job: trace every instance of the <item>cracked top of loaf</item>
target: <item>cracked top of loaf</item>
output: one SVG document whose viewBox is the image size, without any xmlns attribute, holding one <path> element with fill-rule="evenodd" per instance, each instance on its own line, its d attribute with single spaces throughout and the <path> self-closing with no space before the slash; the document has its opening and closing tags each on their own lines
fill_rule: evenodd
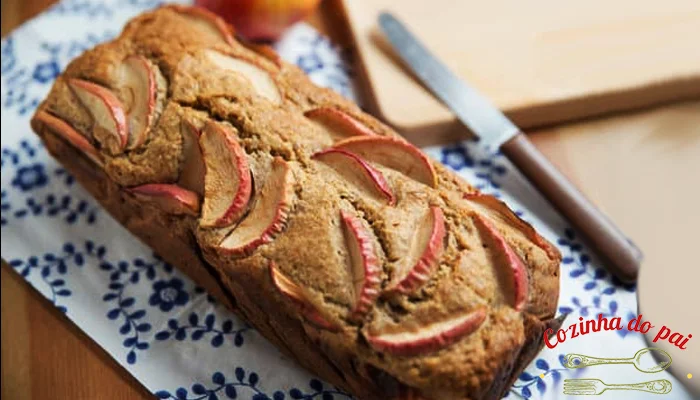
<svg viewBox="0 0 700 400">
<path fill-rule="evenodd" d="M 310 354 L 304 365 L 365 397 L 416 396 L 433 399 L 477 399 L 500 395 L 528 347 L 539 347 L 540 337 L 533 342 L 531 327 L 553 318 L 558 295 L 560 254 L 498 199 L 480 193 L 385 126 L 333 92 L 314 86 L 298 68 L 283 62 L 268 48 L 236 41 L 232 29 L 211 14 L 195 8 L 167 6 L 133 19 L 117 39 L 88 51 L 72 62 L 58 79 L 31 122 L 38 133 L 55 135 L 79 150 L 132 199 L 167 216 L 167 222 L 190 233 L 203 258 L 218 271 L 242 312 L 260 331 L 299 359 L 303 347 Z"/>
</svg>

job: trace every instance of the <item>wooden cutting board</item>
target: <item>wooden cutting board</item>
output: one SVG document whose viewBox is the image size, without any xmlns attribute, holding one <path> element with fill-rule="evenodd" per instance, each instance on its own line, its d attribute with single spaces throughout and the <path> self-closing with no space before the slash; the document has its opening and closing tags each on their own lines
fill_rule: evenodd
<svg viewBox="0 0 700 400">
<path fill-rule="evenodd" d="M 464 130 L 444 106 L 432 97 L 397 61 L 378 30 L 377 17 L 381 10 L 393 11 L 441 59 L 459 75 L 488 96 L 523 128 L 538 126 L 610 112 L 647 106 L 668 101 L 700 97 L 700 1 L 696 0 L 531 0 L 527 1 L 505 0 L 343 0 L 359 56 L 361 71 L 369 88 L 370 97 L 369 108 L 418 144 L 427 144 L 452 140 L 464 135 Z"/>
</svg>

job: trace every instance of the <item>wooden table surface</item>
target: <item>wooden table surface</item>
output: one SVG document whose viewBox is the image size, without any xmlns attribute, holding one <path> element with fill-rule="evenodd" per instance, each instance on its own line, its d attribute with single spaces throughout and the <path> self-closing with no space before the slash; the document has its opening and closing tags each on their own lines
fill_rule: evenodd
<svg viewBox="0 0 700 400">
<path fill-rule="evenodd" d="M 695 227 L 700 226 L 700 213 L 687 212 L 700 205 L 700 188 L 687 183 L 700 172 L 700 102 L 678 104 L 555 127 L 532 133 L 534 143 L 596 203 L 639 245 L 646 255 L 644 269 L 669 268 L 669 274 L 674 265 L 698 264 L 691 238 L 697 239 Z M 4 264 L 1 270 L 2 294 L 2 399 L 76 399 L 99 398 L 122 399 L 146 399 L 151 397 L 145 389 L 102 350 Z M 54 2 L 50 0 L 2 0 L 2 35 Z M 308 20 L 336 41 L 347 46 L 347 36 L 341 27 L 337 1 L 325 0 L 319 11 Z M 684 305 L 690 298 L 688 293 L 672 296 L 667 310 L 686 310 Z"/>
</svg>

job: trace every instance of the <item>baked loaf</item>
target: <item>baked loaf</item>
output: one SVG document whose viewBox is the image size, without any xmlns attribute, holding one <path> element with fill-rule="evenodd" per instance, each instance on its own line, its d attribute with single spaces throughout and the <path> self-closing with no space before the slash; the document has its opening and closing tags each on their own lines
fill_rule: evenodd
<svg viewBox="0 0 700 400">
<path fill-rule="evenodd" d="M 176 266 L 186 269 L 196 280 L 215 278 L 219 297 L 287 354 L 318 375 L 364 399 L 498 399 L 541 348 L 543 330 L 558 323 L 553 319 L 558 295 L 560 253 L 497 199 L 480 193 L 353 104 L 330 91 L 314 86 L 299 69 L 281 61 L 271 49 L 234 40 L 233 29 L 214 16 L 197 8 L 166 6 L 132 19 L 117 39 L 88 51 L 70 63 L 32 119 L 32 128 L 42 137 L 48 150 L 124 225 Z"/>
</svg>

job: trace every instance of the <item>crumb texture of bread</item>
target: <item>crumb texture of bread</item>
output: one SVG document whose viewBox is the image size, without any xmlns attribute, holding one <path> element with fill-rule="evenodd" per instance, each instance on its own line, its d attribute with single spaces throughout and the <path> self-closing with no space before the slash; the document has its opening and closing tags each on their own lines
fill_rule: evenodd
<svg viewBox="0 0 700 400">
<path fill-rule="evenodd" d="M 314 373 L 364 399 L 394 399 L 471 400 L 499 398 L 542 346 L 542 331 L 553 324 L 559 288 L 560 252 L 496 198 L 482 194 L 387 127 L 332 91 L 314 86 L 299 68 L 281 61 L 271 49 L 237 41 L 234 29 L 203 9 L 179 6 L 165 6 L 132 19 L 119 37 L 85 52 L 69 64 L 31 120 L 33 129 L 44 141 L 48 150 L 126 227 L 194 278 L 219 282 L 215 293 L 281 350 Z"/>
</svg>

